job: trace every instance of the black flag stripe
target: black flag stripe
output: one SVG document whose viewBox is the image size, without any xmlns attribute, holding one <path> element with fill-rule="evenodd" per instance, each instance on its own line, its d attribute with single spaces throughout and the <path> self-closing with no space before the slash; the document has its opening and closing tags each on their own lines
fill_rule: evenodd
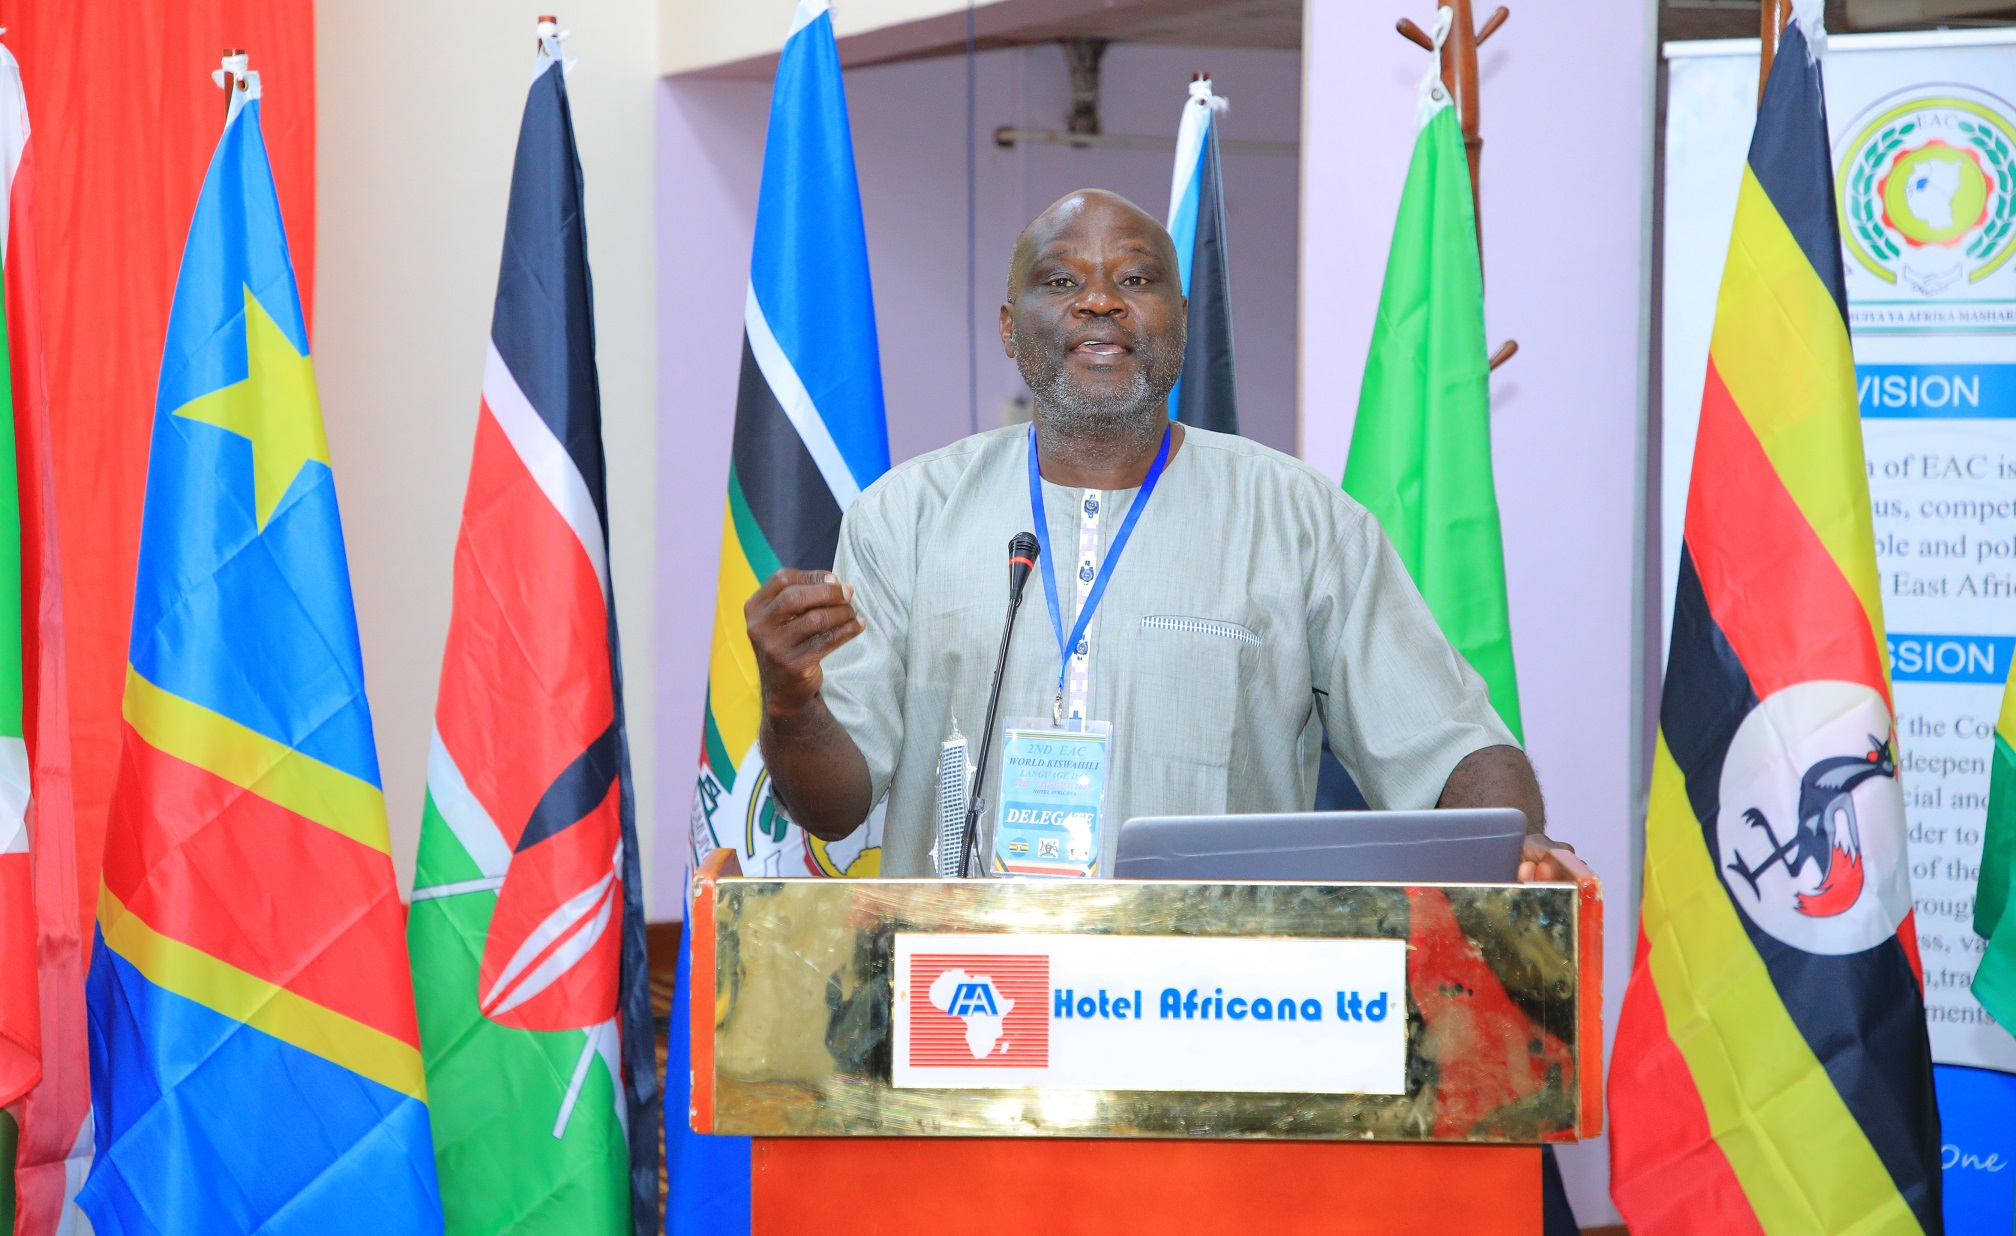
<svg viewBox="0 0 2016 1236">
<path fill-rule="evenodd" d="M 735 475 L 751 513 L 779 563 L 785 567 L 808 570 L 831 569 L 836 554 L 842 512 L 818 466 L 769 385 L 745 336 L 732 446 Z"/>
<path fill-rule="evenodd" d="M 1230 304 L 1229 270 L 1216 120 L 1210 124 L 1200 157 L 1201 171 L 1187 316 L 1188 334 L 1177 399 L 1177 419 L 1185 424 L 1227 433 L 1239 433 Z"/>
</svg>

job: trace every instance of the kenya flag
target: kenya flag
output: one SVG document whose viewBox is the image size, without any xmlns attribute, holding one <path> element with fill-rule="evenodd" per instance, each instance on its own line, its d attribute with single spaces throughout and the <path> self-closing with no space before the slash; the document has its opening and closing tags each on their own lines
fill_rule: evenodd
<svg viewBox="0 0 2016 1236">
<path fill-rule="evenodd" d="M 444 659 L 409 934 L 446 1227 L 450 1234 L 656 1232 L 657 1120 L 638 861 L 608 551 L 604 463 L 580 171 L 557 41 L 543 40 L 520 129 L 475 447 L 455 561 L 452 620 Z"/>
</svg>

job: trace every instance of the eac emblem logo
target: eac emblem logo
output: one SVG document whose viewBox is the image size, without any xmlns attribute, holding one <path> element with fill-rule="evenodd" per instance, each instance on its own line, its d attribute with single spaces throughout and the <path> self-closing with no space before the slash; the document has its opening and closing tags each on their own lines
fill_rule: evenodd
<svg viewBox="0 0 2016 1236">
<path fill-rule="evenodd" d="M 1992 94 L 1959 85 L 1943 84 L 1909 89 L 1879 100 L 1847 127 L 1848 142 L 1840 148 L 1836 187 L 1844 246 L 1852 260 L 1880 280 L 1930 298 L 1978 282 L 1995 272 L 2016 252 L 2016 108 Z"/>
</svg>

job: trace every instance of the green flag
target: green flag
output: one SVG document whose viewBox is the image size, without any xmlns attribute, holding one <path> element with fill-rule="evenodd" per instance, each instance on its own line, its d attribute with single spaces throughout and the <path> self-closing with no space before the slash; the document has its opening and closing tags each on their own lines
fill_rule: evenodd
<svg viewBox="0 0 2016 1236">
<path fill-rule="evenodd" d="M 2016 922 L 2007 915 L 2016 873 L 2016 675 L 2006 688 L 1993 742 L 1989 800 L 1973 919 L 1974 931 L 1989 942 L 1972 984 L 1973 995 L 2002 1026 L 2016 1033 Z"/>
<path fill-rule="evenodd" d="M 458 835 L 489 825 L 469 808 L 473 800 L 438 741 L 430 772 L 408 936 L 434 1117 L 434 1137 L 447 1236 L 594 1234 L 612 1236 L 631 1231 L 624 1136 L 616 1114 L 622 1103 L 607 1059 L 615 1054 L 590 1031 L 541 1032 L 497 1024 L 481 1012 L 478 999 L 481 965 L 497 897 L 484 863 Z"/>
<path fill-rule="evenodd" d="M 1481 269 L 1468 167 L 1456 116 L 1438 82 L 1424 92 L 1424 114 L 1401 199 L 1342 486 L 1378 518 L 1449 640 L 1488 683 L 1492 704 L 1515 737 L 1523 735 L 1508 618 L 1499 515 L 1493 482 Z"/>
</svg>

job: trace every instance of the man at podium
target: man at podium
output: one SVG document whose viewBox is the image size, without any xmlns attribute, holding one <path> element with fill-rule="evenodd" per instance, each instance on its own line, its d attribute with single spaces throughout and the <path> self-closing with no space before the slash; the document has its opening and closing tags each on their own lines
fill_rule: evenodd
<svg viewBox="0 0 2016 1236">
<path fill-rule="evenodd" d="M 1174 245 L 1159 222 L 1118 195 L 1092 189 L 1065 196 L 1030 223 L 1014 247 L 999 334 L 1034 396 L 1034 424 L 983 432 L 897 466 L 865 491 L 844 516 L 833 572 L 778 570 L 744 609 L 763 688 L 762 750 L 779 802 L 816 837 L 846 837 L 887 794 L 883 875 L 929 876 L 939 803 L 938 764 L 945 741 L 984 722 L 1004 613 L 1004 545 L 1027 529 L 1041 542 L 1029 610 L 1015 625 L 1002 676 L 999 756 L 1006 781 L 1027 777 L 1031 796 L 1080 794 L 1093 827 L 1061 874 L 1110 873 L 1120 822 L 1134 816 L 1308 811 L 1314 799 L 1322 735 L 1375 808 L 1518 807 L 1529 822 L 1520 878 L 1567 879 L 1547 850 L 1541 793 L 1530 764 L 1488 702 L 1486 684 L 1447 642 L 1376 519 L 1329 478 L 1298 460 L 1245 439 L 1173 423 L 1166 402 L 1184 363 L 1186 307 Z M 1000 803 L 980 831 L 983 857 L 1002 836 Z"/>
</svg>

